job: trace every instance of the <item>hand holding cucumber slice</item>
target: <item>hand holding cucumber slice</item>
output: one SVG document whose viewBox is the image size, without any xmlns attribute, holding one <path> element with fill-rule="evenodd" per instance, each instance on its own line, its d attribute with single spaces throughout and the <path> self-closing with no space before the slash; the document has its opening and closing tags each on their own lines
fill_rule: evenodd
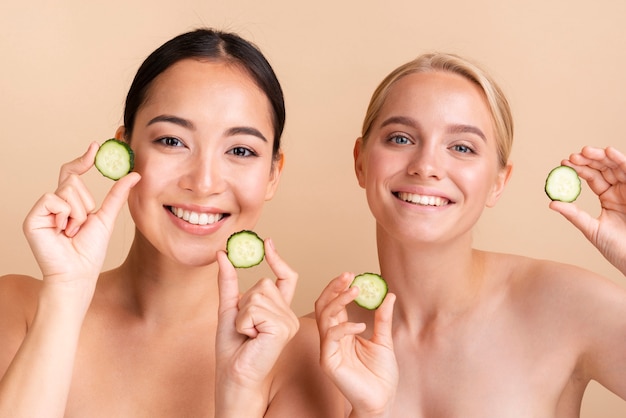
<svg viewBox="0 0 626 418">
<path fill-rule="evenodd" d="M 260 264 L 264 258 L 264 241 L 255 232 L 248 230 L 242 230 L 231 235 L 227 240 L 226 249 L 227 255 L 233 266 L 237 268 L 248 268 Z"/>
<path fill-rule="evenodd" d="M 354 300 L 357 305 L 370 310 L 377 309 L 383 301 L 388 291 L 388 287 L 386 281 L 379 274 L 371 273 L 363 273 L 356 276 L 349 287 L 357 286 L 359 289 L 359 294 Z"/>
<path fill-rule="evenodd" d="M 105 141 L 100 147 L 96 154 L 94 163 L 96 167 L 102 175 L 113 180 L 117 180 L 129 173 L 134 168 L 134 154 L 129 145 L 125 142 L 113 138 Z"/>
<path fill-rule="evenodd" d="M 572 202 L 577 199 L 581 192 L 581 181 L 576 171 L 571 167 L 562 165 L 551 170 L 547 177 L 545 184 L 545 191 L 549 198 L 554 201 Z"/>
</svg>

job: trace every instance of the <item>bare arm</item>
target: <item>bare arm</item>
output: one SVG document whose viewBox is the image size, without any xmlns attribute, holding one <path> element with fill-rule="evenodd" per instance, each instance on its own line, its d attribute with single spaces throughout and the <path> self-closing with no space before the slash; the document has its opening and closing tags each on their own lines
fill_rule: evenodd
<svg viewBox="0 0 626 418">
<path fill-rule="evenodd" d="M 93 200 L 78 177 L 92 166 L 97 144 L 92 144 L 85 154 L 62 167 L 58 188 L 55 193 L 46 194 L 36 203 L 24 222 L 24 232 L 41 270 L 43 277 L 33 320 L 17 352 L 8 365 L 5 357 L 0 384 L 0 416 L 23 417 L 43 416 L 48 417 L 63 416 L 72 376 L 74 360 L 83 319 L 90 303 L 104 258 L 113 223 L 131 188 L 140 177 L 135 173 L 117 182 L 104 200 L 101 209 L 94 212 Z M 0 333 L 16 336 L 20 329 L 5 322 Z"/>
</svg>

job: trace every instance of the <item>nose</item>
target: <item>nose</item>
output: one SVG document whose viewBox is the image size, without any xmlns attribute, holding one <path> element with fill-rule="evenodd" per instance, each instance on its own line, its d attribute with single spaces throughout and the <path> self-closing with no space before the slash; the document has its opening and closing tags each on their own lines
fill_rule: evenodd
<svg viewBox="0 0 626 418">
<path fill-rule="evenodd" d="M 215 158 L 211 158 L 205 155 L 197 155 L 185 164 L 184 173 L 180 179 L 180 187 L 200 195 L 209 195 L 219 193 L 223 191 L 226 183 L 223 171 L 220 165 L 219 159 Z"/>
<path fill-rule="evenodd" d="M 421 144 L 416 148 L 407 168 L 409 174 L 425 178 L 433 178 L 440 179 L 442 171 L 440 151 L 435 145 Z"/>
</svg>

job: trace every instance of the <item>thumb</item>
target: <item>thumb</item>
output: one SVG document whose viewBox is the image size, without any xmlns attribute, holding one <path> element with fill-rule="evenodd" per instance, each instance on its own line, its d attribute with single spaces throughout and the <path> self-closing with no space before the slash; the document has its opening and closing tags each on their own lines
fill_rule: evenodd
<svg viewBox="0 0 626 418">
<path fill-rule="evenodd" d="M 392 321 L 393 315 L 393 308 L 395 303 L 396 297 L 394 293 L 388 293 L 379 308 L 375 311 L 374 327 L 372 339 L 372 342 L 393 349 Z"/>
<path fill-rule="evenodd" d="M 141 178 L 139 174 L 133 172 L 115 182 L 111 189 L 104 199 L 101 207 L 97 215 L 110 231 L 111 230 L 118 214 L 124 204 L 127 200 L 129 195 L 130 189 L 135 186 L 140 179 Z"/>
<path fill-rule="evenodd" d="M 551 201 L 549 207 L 553 210 L 559 213 L 563 216 L 585 235 L 584 236 L 591 241 L 593 235 L 595 219 L 591 217 L 588 213 L 578 208 L 575 204 L 557 201 Z"/>
<path fill-rule="evenodd" d="M 223 251 L 217 251 L 217 259 L 219 268 L 218 275 L 219 308 L 218 314 L 222 315 L 232 309 L 237 310 L 240 295 L 239 290 L 238 277 L 235 269 L 227 257 L 226 253 Z"/>
</svg>

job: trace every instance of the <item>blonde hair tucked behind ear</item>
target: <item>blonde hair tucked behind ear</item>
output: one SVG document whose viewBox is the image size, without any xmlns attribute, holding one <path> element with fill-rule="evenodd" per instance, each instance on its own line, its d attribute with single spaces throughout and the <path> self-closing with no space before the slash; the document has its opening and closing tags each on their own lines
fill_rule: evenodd
<svg viewBox="0 0 626 418">
<path fill-rule="evenodd" d="M 366 141 L 374 122 L 378 116 L 391 88 L 398 80 L 407 75 L 415 73 L 432 72 L 438 71 L 449 72 L 462 76 L 479 87 L 485 94 L 494 124 L 500 165 L 503 167 L 507 164 L 513 141 L 513 122 L 511 109 L 505 96 L 500 88 L 490 75 L 475 64 L 457 55 L 444 53 L 428 53 L 420 56 L 413 60 L 402 65 L 394 70 L 382 81 L 373 94 L 367 109 L 362 129 L 362 139 Z"/>
</svg>

